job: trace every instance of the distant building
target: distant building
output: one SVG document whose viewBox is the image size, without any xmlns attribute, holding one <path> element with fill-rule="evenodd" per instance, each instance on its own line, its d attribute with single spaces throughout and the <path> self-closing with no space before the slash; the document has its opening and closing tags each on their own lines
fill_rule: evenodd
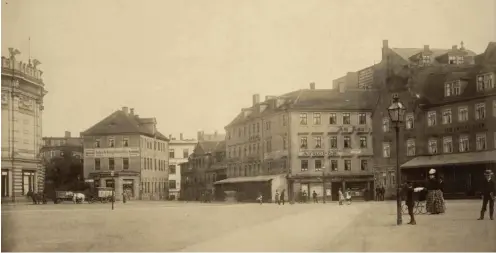
<svg viewBox="0 0 496 253">
<path fill-rule="evenodd" d="M 40 151 L 41 156 L 44 160 L 48 161 L 52 158 L 57 157 L 64 156 L 64 152 L 71 152 L 73 157 L 83 159 L 83 137 L 71 137 L 71 134 L 68 130 L 63 137 L 43 137 L 43 145 Z"/>
<path fill-rule="evenodd" d="M 220 134 L 216 131 L 212 134 L 205 134 L 205 132 L 203 131 L 198 131 L 197 135 L 198 141 L 221 141 L 225 140 L 226 135 L 224 134 Z"/>
<path fill-rule="evenodd" d="M 96 186 L 113 187 L 115 181 L 116 198 L 120 199 L 125 190 L 132 198 L 151 199 L 159 199 L 168 197 L 169 139 L 159 132 L 156 126 L 157 122 L 155 118 L 142 118 L 135 114 L 133 108 L 124 107 L 110 115 L 82 133 L 84 152 L 84 169 L 85 179 L 94 179 Z"/>
<path fill-rule="evenodd" d="M 1 83 L 2 123 L 2 159 L 1 166 L 2 170 L 1 185 L 1 191 L 2 201 L 9 196 L 9 201 L 26 200 L 22 196 L 26 195 L 29 190 L 42 191 L 44 183 L 44 173 L 39 155 L 39 151 L 42 146 L 42 125 L 43 99 L 47 93 L 42 77 L 43 72 L 38 68 L 39 62 L 35 60 L 24 63 L 16 60 L 15 55 L 21 53 L 14 49 L 9 49 L 12 54 L 10 58 L 2 57 Z"/>
<path fill-rule="evenodd" d="M 168 170 L 169 180 L 168 184 L 169 192 L 169 196 L 173 195 L 177 200 L 180 196 L 181 188 L 181 169 L 180 164 L 183 163 L 188 162 L 188 159 L 193 152 L 198 142 L 197 140 L 193 139 L 184 139 L 182 134 L 180 134 L 180 138 L 176 139 L 169 135 L 170 142 L 169 143 L 169 165 Z"/>
</svg>

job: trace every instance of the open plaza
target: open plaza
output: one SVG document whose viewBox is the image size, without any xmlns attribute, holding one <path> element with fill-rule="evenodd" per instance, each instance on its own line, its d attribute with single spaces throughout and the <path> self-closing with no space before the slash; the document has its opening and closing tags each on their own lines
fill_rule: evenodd
<svg viewBox="0 0 496 253">
<path fill-rule="evenodd" d="M 496 251 L 496 222 L 488 219 L 481 221 L 477 220 L 481 202 L 476 200 L 454 200 L 447 203 L 447 213 L 440 215 L 417 215 L 417 226 L 407 225 L 408 217 L 404 214 L 402 226 L 396 226 L 396 209 L 394 202 L 361 202 L 340 206 L 334 202 L 329 203 L 281 205 L 271 204 L 235 204 L 219 203 L 134 201 L 124 204 L 117 202 L 113 211 L 110 204 L 73 204 L 69 203 L 40 205 L 23 204 L 13 205 L 2 205 L 2 251 L 271 251 Z"/>
</svg>

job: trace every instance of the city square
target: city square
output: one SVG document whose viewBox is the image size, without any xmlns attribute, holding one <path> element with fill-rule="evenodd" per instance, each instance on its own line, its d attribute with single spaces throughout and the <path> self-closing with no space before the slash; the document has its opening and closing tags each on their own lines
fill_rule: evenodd
<svg viewBox="0 0 496 253">
<path fill-rule="evenodd" d="M 323 204 L 250 204 L 158 202 L 142 201 L 115 204 L 115 210 L 111 210 L 110 204 L 96 204 L 22 205 L 2 207 L 2 243 L 4 251 L 294 251 L 492 251 L 496 250 L 496 222 L 487 219 L 483 221 L 476 220 L 481 201 L 469 200 L 454 200 L 448 202 L 447 214 L 439 215 L 417 215 L 418 226 L 407 225 L 408 217 L 404 215 L 402 227 L 395 224 L 395 202 L 359 202 L 341 206 L 334 202 Z"/>
</svg>

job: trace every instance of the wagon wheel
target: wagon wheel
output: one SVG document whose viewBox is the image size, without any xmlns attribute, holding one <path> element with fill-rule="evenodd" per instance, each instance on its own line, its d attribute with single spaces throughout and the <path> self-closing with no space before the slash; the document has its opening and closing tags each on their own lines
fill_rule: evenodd
<svg viewBox="0 0 496 253">
<path fill-rule="evenodd" d="M 403 203 L 401 210 L 402 208 L 402 213 L 404 214 L 408 214 L 408 206 L 404 204 Z"/>
</svg>

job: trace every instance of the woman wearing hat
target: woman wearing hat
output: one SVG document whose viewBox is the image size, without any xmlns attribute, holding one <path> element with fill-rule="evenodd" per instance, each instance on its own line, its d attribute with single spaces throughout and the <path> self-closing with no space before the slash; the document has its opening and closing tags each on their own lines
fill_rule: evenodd
<svg viewBox="0 0 496 253">
<path fill-rule="evenodd" d="M 493 174 L 491 170 L 486 170 L 484 174 L 486 179 L 483 184 L 482 187 L 483 202 L 482 207 L 480 212 L 480 216 L 479 220 L 483 220 L 488 203 L 489 203 L 489 215 L 491 220 L 495 219 L 494 218 L 494 208 L 495 188 L 495 184 L 493 180 L 492 179 L 492 174 Z"/>
<path fill-rule="evenodd" d="M 443 193 L 441 190 L 441 183 L 439 180 L 435 169 L 430 169 L 429 172 L 429 178 L 427 183 L 427 187 L 426 187 L 428 191 L 427 195 L 426 206 L 427 211 L 431 214 L 438 214 L 443 213 L 445 212 L 444 207 L 444 200 Z"/>
</svg>

